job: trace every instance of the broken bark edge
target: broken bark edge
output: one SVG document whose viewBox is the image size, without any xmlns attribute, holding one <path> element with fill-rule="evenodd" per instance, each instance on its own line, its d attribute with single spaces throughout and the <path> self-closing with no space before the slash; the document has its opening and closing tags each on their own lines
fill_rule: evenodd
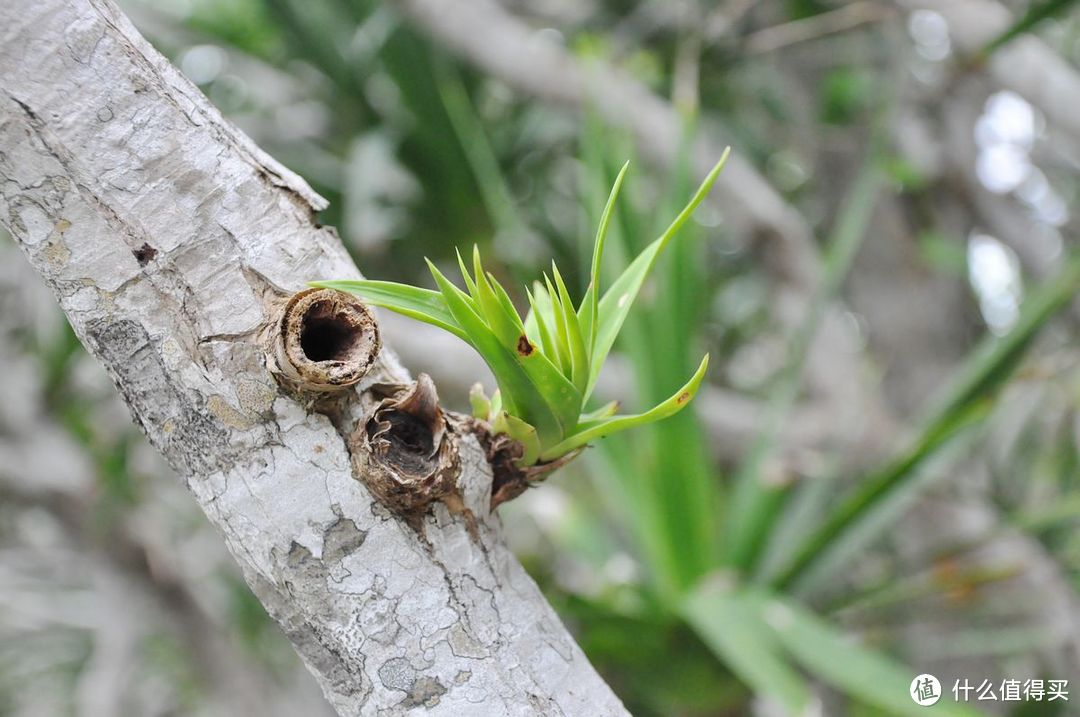
<svg viewBox="0 0 1080 717">
<path fill-rule="evenodd" d="M 334 392 L 356 385 L 373 366 L 381 346 L 380 334 L 373 314 L 367 306 L 349 294 L 331 289 L 312 288 L 293 294 L 283 306 L 273 325 L 267 349 L 271 370 L 282 384 L 295 390 L 318 392 Z"/>
</svg>

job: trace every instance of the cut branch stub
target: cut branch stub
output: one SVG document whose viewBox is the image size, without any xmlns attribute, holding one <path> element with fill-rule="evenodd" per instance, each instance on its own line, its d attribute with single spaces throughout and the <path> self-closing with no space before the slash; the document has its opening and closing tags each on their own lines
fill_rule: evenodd
<svg viewBox="0 0 1080 717">
<path fill-rule="evenodd" d="M 273 328 L 270 351 L 275 375 L 296 388 L 322 392 L 339 390 L 356 384 L 369 370 L 377 357 L 381 344 L 378 326 L 370 309 L 351 295 L 330 289 L 309 289 L 293 295 L 284 306 Z"/>
<path fill-rule="evenodd" d="M 373 395 L 382 396 L 358 425 L 350 441 L 356 474 L 362 476 L 375 497 L 394 511 L 407 516 L 420 516 L 431 503 L 456 493 L 460 464 L 452 427 L 439 405 L 436 391 L 431 378 L 422 372 L 414 384 L 376 385 L 370 390 Z"/>
</svg>

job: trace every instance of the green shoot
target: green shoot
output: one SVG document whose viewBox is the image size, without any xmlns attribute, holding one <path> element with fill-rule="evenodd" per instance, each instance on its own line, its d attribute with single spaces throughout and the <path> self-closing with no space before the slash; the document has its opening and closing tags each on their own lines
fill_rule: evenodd
<svg viewBox="0 0 1080 717">
<path fill-rule="evenodd" d="M 447 330 L 471 345 L 491 368 L 499 388 L 490 400 L 476 387 L 469 397 L 476 417 L 488 423 L 494 433 L 507 435 L 521 443 L 524 452 L 517 465 L 524 467 L 552 462 L 612 433 L 658 421 L 681 411 L 696 394 L 709 363 L 707 354 L 692 377 L 671 397 L 639 415 L 616 415 L 616 404 L 586 413 L 586 406 L 602 367 L 640 289 L 657 258 L 712 188 L 730 152 L 726 151 L 696 192 L 665 232 L 636 257 L 604 294 L 599 290 L 600 265 L 609 222 L 627 169 L 624 165 L 609 196 L 595 240 L 589 284 L 580 303 L 575 307 L 560 271 L 556 266 L 527 292 L 531 309 L 523 319 L 496 278 L 484 269 L 478 249 L 474 247 L 471 273 L 459 253 L 458 262 L 466 290 L 459 288 L 428 261 L 438 291 L 390 282 L 369 280 L 312 282 L 312 286 L 349 292 L 370 303 Z"/>
</svg>

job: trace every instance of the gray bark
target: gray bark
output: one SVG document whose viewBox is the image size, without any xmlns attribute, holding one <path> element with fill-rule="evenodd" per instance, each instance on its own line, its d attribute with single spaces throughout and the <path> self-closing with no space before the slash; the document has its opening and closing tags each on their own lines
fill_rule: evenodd
<svg viewBox="0 0 1080 717">
<path fill-rule="evenodd" d="M 103 362 L 150 441 L 167 457 L 222 535 L 253 589 L 289 637 L 340 714 L 613 715 L 626 713 L 500 539 L 499 521 L 487 511 L 491 477 L 478 443 L 466 436 L 460 445 L 465 503 L 479 521 L 474 531 L 439 502 L 417 530 L 378 504 L 353 470 L 346 442 L 328 417 L 276 384 L 261 340 L 282 299 L 309 280 L 359 276 L 333 231 L 314 222 L 325 201 L 226 122 L 201 94 L 144 41 L 117 9 L 105 0 L 8 0 L 0 5 L 0 219 L 54 292 L 81 341 Z M 409 377 L 386 348 L 354 394 L 377 382 L 405 382 Z"/>
</svg>

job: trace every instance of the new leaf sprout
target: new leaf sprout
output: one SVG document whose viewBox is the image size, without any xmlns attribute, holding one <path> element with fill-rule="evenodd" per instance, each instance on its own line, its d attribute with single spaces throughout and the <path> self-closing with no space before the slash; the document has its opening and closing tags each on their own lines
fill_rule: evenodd
<svg viewBox="0 0 1080 717">
<path fill-rule="evenodd" d="M 493 433 L 509 435 L 523 446 L 519 467 L 551 462 L 611 433 L 661 420 L 682 410 L 697 392 L 707 369 L 709 356 L 705 354 L 697 370 L 674 395 L 643 413 L 617 416 L 614 402 L 587 413 L 585 409 L 602 368 L 633 303 L 657 258 L 712 188 L 730 153 L 726 150 L 687 204 L 665 231 L 638 255 L 606 291 L 600 292 L 600 268 L 607 231 L 629 164 L 622 166 L 604 208 L 596 235 L 589 283 L 580 304 L 575 307 L 559 269 L 552 262 L 551 271 L 526 291 L 531 309 L 522 319 L 502 285 L 483 267 L 477 246 L 473 246 L 471 273 L 459 251 L 457 259 L 466 290 L 452 283 L 431 261 L 427 262 L 438 290 L 378 280 L 338 280 L 311 282 L 311 286 L 349 292 L 367 302 L 444 329 L 474 347 L 495 375 L 498 388 L 489 399 L 478 386 L 470 396 L 474 416 L 489 423 Z"/>
</svg>

